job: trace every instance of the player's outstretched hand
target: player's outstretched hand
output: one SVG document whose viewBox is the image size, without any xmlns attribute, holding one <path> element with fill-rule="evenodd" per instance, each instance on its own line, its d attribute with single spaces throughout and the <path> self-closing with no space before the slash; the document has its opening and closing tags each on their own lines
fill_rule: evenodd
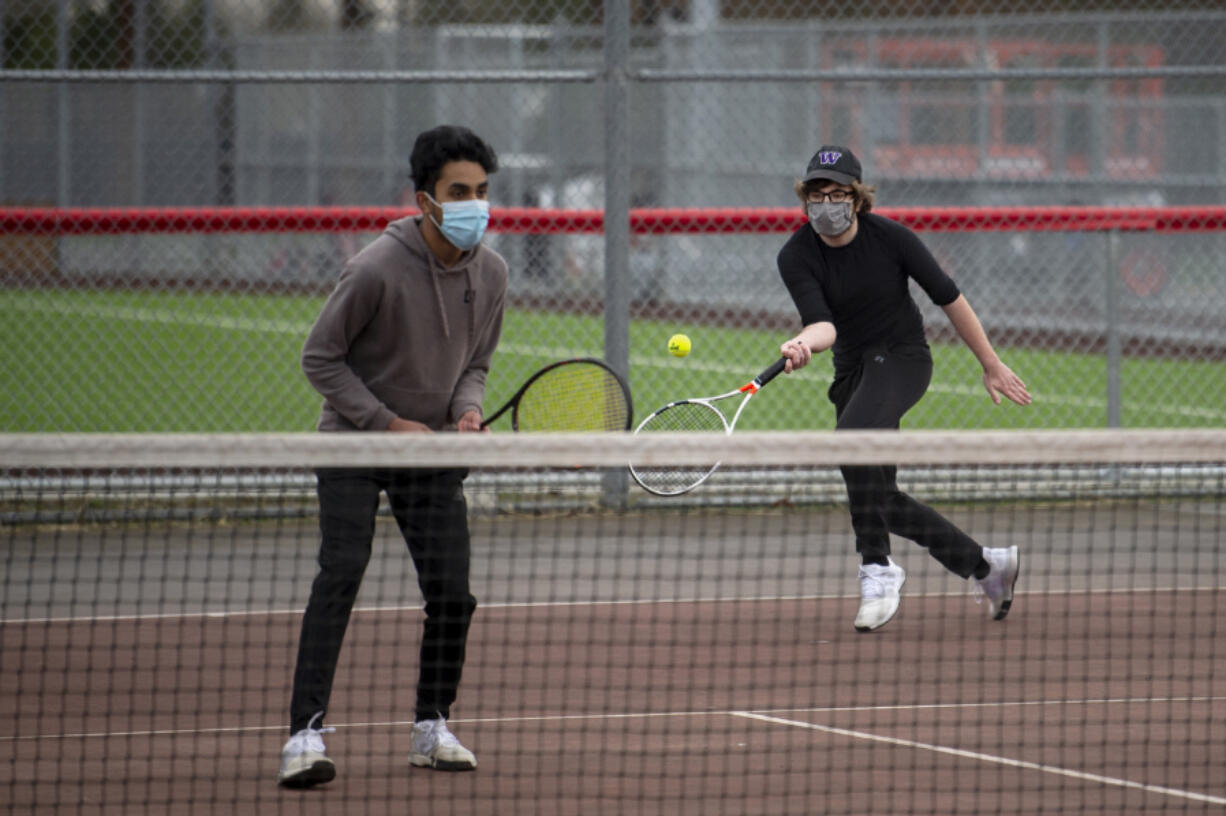
<svg viewBox="0 0 1226 816">
<path fill-rule="evenodd" d="M 1032 398 L 1023 381 L 1006 365 L 1002 361 L 984 370 L 983 380 L 985 387 L 995 404 L 1000 405 L 1002 395 L 1021 406 L 1030 405 Z"/>
<path fill-rule="evenodd" d="M 781 345 L 780 350 L 781 355 L 789 360 L 785 368 L 788 373 L 802 368 L 810 362 L 812 353 L 808 345 L 799 339 L 793 339 Z"/>
</svg>

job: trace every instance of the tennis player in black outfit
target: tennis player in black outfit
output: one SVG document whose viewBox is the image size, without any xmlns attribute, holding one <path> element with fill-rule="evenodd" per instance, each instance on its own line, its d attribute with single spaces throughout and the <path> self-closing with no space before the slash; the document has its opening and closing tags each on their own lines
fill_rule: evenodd
<svg viewBox="0 0 1226 816">
<path fill-rule="evenodd" d="M 835 377 L 827 395 L 836 408 L 837 429 L 899 429 L 902 416 L 925 395 L 932 375 L 932 360 L 920 312 L 909 291 L 911 279 L 941 308 L 983 367 L 983 383 L 995 404 L 1003 397 L 1024 406 L 1032 400 L 1022 380 L 999 359 L 969 303 L 917 236 L 905 226 L 871 212 L 875 189 L 862 183 L 860 162 L 846 146 L 823 146 L 813 157 L 795 188 L 810 221 L 790 237 L 778 255 L 778 269 L 797 307 L 804 329 L 781 347 L 789 372 L 807 365 L 813 354 L 832 348 Z M 854 625 L 862 633 L 884 626 L 897 611 L 906 572 L 891 559 L 890 532 L 917 542 L 945 567 L 963 578 L 973 578 L 989 601 L 991 617 L 1002 620 L 1009 611 L 1020 566 L 1018 547 L 984 548 L 940 514 L 899 490 L 894 466 L 842 466 L 860 563 L 861 603 Z"/>
</svg>

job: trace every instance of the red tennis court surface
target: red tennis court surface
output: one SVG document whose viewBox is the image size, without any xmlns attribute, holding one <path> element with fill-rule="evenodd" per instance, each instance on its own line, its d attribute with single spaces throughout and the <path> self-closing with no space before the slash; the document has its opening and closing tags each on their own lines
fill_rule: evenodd
<svg viewBox="0 0 1226 816">
<path fill-rule="evenodd" d="M 1219 647 L 1224 590 L 1021 593 L 1008 620 L 993 622 L 965 596 L 906 594 L 898 618 L 874 635 L 853 632 L 854 598 L 483 606 L 473 625 L 467 669 L 450 726 L 480 759 L 477 772 L 450 775 L 407 766 L 420 617 L 416 609 L 357 612 L 341 660 L 325 741 L 340 773 L 334 782 L 305 792 L 275 786 L 300 614 L 284 613 L 12 622 L 2 625 L 4 669 L 0 676 L 0 767 L 7 771 L 0 793 L 6 813 L 148 813 L 591 814 L 1036 813 L 1075 812 L 1080 814 L 1217 812 L 1226 806 L 1226 656 Z"/>
</svg>

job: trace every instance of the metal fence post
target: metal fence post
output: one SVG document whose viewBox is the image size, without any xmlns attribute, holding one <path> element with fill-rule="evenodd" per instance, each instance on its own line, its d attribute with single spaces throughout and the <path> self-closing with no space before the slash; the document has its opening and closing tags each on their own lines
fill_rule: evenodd
<svg viewBox="0 0 1226 816">
<path fill-rule="evenodd" d="M 629 379 L 629 307 L 630 303 L 629 252 L 630 159 L 629 152 L 629 77 L 630 5 L 622 0 L 604 0 L 605 172 L 604 265 L 605 275 L 604 342 L 606 362 L 625 377 Z M 603 481 L 605 503 L 614 507 L 625 505 L 628 482 L 625 468 L 605 470 Z"/>
<path fill-rule="evenodd" d="M 6 67 L 6 52 L 5 48 L 7 11 L 5 0 L 0 0 L 0 68 Z M 0 202 L 6 201 L 4 164 L 6 143 L 4 139 L 0 139 Z M 3 85 L 0 85 L 0 121 L 5 121 L 5 93 Z"/>
<path fill-rule="evenodd" d="M 146 136 L 145 132 L 146 112 L 146 83 L 136 83 L 132 89 L 132 107 L 133 137 L 131 147 L 132 168 L 131 173 L 131 203 L 134 207 L 147 205 L 148 198 L 146 192 Z M 139 70 L 147 67 L 149 12 L 147 0 L 137 0 L 134 4 L 134 17 L 131 67 Z"/>
<path fill-rule="evenodd" d="M 1120 310 L 1119 249 L 1120 235 L 1119 230 L 1113 229 L 1106 232 L 1106 261 L 1105 270 L 1106 320 L 1107 392 L 1106 396 L 1107 408 L 1106 425 L 1111 428 L 1121 427 L 1121 380 L 1122 348 L 1120 326 Z"/>
<path fill-rule="evenodd" d="M 57 116 L 57 177 L 56 202 L 59 207 L 72 206 L 70 182 L 71 178 L 70 111 L 70 83 L 63 81 L 56 83 Z M 66 70 L 70 67 L 69 50 L 69 0 L 59 0 L 56 7 L 56 69 Z"/>
</svg>

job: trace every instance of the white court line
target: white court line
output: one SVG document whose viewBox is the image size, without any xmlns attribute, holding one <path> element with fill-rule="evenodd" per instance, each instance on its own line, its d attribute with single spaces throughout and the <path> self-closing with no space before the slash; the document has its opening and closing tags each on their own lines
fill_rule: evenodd
<svg viewBox="0 0 1226 816">
<path fill-rule="evenodd" d="M 513 609 L 567 608 L 597 606 L 639 606 L 656 604 L 747 603 L 798 601 L 860 600 L 858 592 L 807 595 L 662 598 L 648 598 L 611 600 L 487 602 L 478 604 L 482 610 Z M 0 618 L 0 625 L 33 625 L 75 623 L 93 623 L 207 618 L 220 620 L 244 617 L 302 615 L 306 603 L 300 608 L 243 610 L 239 611 L 203 611 L 36 618 Z M 1074 595 L 1187 593 L 1192 592 L 1218 592 L 1222 587 L 1214 586 L 1185 587 L 1044 589 L 1017 594 L 1017 598 Z M 397 613 L 422 610 L 422 604 L 355 607 L 350 614 Z M 969 587 L 964 590 L 908 593 L 908 598 L 958 598 L 972 595 Z"/>
<path fill-rule="evenodd" d="M 73 314 L 79 316 L 163 324 L 178 324 L 220 329 L 291 334 L 304 337 L 310 331 L 311 323 L 294 321 L 242 318 L 177 312 L 173 311 L 111 306 L 63 307 L 38 304 L 17 304 L 13 309 L 42 314 Z M 1035 390 L 1032 394 L 1036 402 L 1083 408 L 1106 408 L 1107 399 L 1077 395 L 1046 394 Z M 1226 420 L 1226 411 L 1200 407 L 1153 405 L 1146 408 L 1158 414 L 1212 420 Z M 523 355 L 559 358 L 575 356 L 578 352 L 573 347 L 567 348 L 500 343 L 499 351 Z M 747 376 L 743 367 L 722 364 L 687 361 L 687 369 L 728 375 L 733 379 Z M 928 387 L 931 392 L 964 396 L 980 396 L 985 394 L 979 385 L 946 384 L 935 381 Z M 637 368 L 659 368 L 673 365 L 657 356 L 636 356 L 630 358 L 630 364 Z M 831 378 L 828 373 L 805 375 L 821 383 L 829 383 Z"/>
<path fill-rule="evenodd" d="M 1041 763 L 1037 763 L 927 743 L 771 716 L 753 712 L 739 711 L 729 713 L 734 716 L 857 739 L 922 750 L 951 756 L 1026 770 L 1030 770 L 1085 781 L 1218 805 L 1226 805 L 1226 798 L 1079 771 Z"/>
<path fill-rule="evenodd" d="M 520 723 L 580 722 L 650 719 L 707 718 L 730 716 L 764 719 L 772 712 L 818 714 L 967 709 L 999 709 L 1023 707 L 1090 705 L 1151 705 L 1169 703 L 1211 703 L 1223 701 L 1226 697 L 1210 696 L 1182 696 L 1174 697 L 1053 699 L 1049 700 L 859 706 L 845 706 L 769 709 L 753 712 L 722 710 L 685 710 L 681 711 L 538 715 L 499 717 L 449 718 L 452 724 L 485 725 L 504 725 Z M 284 723 L 276 725 L 96 732 L 75 732 L 17 736 L 0 734 L 0 742 L 128 737 L 141 736 L 192 736 L 238 734 L 254 734 L 282 730 L 286 727 Z M 389 720 L 389 721 L 328 724 L 339 730 L 410 727 L 414 721 Z M 806 727 L 826 728 L 805 723 Z"/>
<path fill-rule="evenodd" d="M 0 735 L 0 743 L 45 740 L 94 739 L 124 737 L 197 736 L 236 734 L 252 734 L 286 730 L 287 725 L 283 723 L 276 725 L 220 727 L 215 728 L 65 733 L 20 736 Z M 448 718 L 450 724 L 482 724 L 493 725 L 532 722 L 556 722 L 727 716 L 734 713 L 725 711 L 681 711 L 608 714 L 545 715 L 533 716 L 482 718 Z M 383 721 L 354 723 L 328 724 L 338 730 L 411 727 L 415 721 Z"/>
<path fill-rule="evenodd" d="M 611 721 L 639 719 L 736 717 L 932 752 L 1025 770 L 1030 770 L 1085 781 L 1211 804 L 1226 805 L 1226 798 L 1047 765 L 976 752 L 771 716 L 762 712 L 734 711 L 677 711 L 633 713 L 552 715 L 490 718 L 458 718 L 451 720 L 453 725 L 470 724 L 502 725 L 531 722 Z M 788 709 L 793 712 L 814 713 L 951 709 L 971 709 L 1108 704 L 1152 704 L 1180 702 L 1217 702 L 1225 697 L 1192 697 L 1122 698 L 1099 698 L 1035 701 L 1008 701 L 996 703 L 942 704 Z M 286 730 L 285 724 L 263 726 L 109 732 L 90 732 L 17 736 L 0 735 L 0 743 L 52 740 L 229 735 L 252 735 Z M 411 727 L 411 720 L 336 724 L 338 730 Z"/>
<path fill-rule="evenodd" d="M 716 597 L 650 598 L 611 600 L 488 602 L 479 604 L 481 609 L 536 609 L 554 607 L 562 608 L 596 606 L 635 606 L 659 604 L 736 603 L 837 600 L 859 600 L 859 592 L 807 595 Z M 296 608 L 231 611 L 201 611 L 89 616 L 70 616 L 47 618 L 0 618 L 2 625 L 80 623 L 209 618 L 222 620 L 232 618 L 268 616 L 301 615 L 305 607 Z M 1186 593 L 1191 592 L 1216 592 L 1222 588 L 1217 586 L 1184 587 L 1063 589 L 1048 589 L 1019 593 L 1018 598 L 1075 595 Z M 422 604 L 354 607 L 351 614 L 392 613 L 422 610 Z M 956 598 L 970 595 L 970 588 L 963 590 L 909 593 L 908 598 Z"/>
</svg>

